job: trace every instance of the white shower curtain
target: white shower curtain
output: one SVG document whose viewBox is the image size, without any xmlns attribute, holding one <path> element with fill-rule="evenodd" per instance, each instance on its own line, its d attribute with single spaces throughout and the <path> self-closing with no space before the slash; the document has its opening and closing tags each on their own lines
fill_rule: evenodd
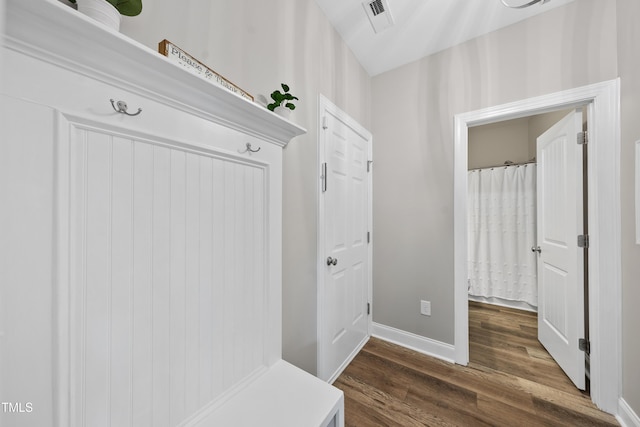
<svg viewBox="0 0 640 427">
<path fill-rule="evenodd" d="M 469 290 L 470 295 L 485 297 L 496 297 L 513 301 L 523 301 L 537 308 L 537 254 L 531 251 L 531 247 L 536 245 L 536 164 L 518 166 L 498 167 L 490 169 L 473 170 L 468 172 L 468 256 Z"/>
</svg>

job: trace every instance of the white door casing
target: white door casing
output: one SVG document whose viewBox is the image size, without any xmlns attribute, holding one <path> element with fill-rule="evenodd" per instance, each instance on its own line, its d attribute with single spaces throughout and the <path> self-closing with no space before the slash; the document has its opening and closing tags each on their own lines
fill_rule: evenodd
<svg viewBox="0 0 640 427">
<path fill-rule="evenodd" d="M 620 199 L 619 187 L 620 125 L 619 101 L 620 97 L 620 80 L 615 79 L 474 111 L 458 114 L 454 118 L 454 240 L 455 362 L 464 365 L 468 364 L 468 323 L 466 198 L 467 190 L 468 127 L 481 125 L 563 109 L 587 105 L 587 118 L 590 127 L 588 169 L 588 201 L 590 245 L 589 252 L 589 318 L 591 398 L 598 407 L 610 413 L 617 412 L 621 380 L 621 308 Z"/>
<path fill-rule="evenodd" d="M 319 142 L 321 173 L 321 186 L 319 194 L 319 235 L 318 294 L 319 298 L 318 329 L 318 376 L 322 379 L 332 382 L 368 340 L 370 334 L 371 250 L 369 239 L 371 208 L 371 185 L 369 161 L 371 157 L 371 134 L 322 96 L 320 100 Z"/>
<path fill-rule="evenodd" d="M 582 113 L 579 109 L 567 115 L 537 139 L 537 202 L 538 292 L 538 339 L 579 389 L 585 390 L 585 353 L 578 349 L 578 340 L 584 336 L 584 249 L 577 246 L 577 236 L 583 233 L 582 151 L 583 145 L 576 144 L 576 136 L 582 129 Z"/>
</svg>

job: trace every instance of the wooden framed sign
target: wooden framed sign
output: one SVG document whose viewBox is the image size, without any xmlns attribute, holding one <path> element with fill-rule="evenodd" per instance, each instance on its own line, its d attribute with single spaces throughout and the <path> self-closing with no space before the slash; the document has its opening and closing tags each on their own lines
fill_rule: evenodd
<svg viewBox="0 0 640 427">
<path fill-rule="evenodd" d="M 225 88 L 230 91 L 235 93 L 249 100 L 254 101 L 253 97 L 245 91 L 240 88 L 196 59 L 192 56 L 181 49 L 171 42 L 165 39 L 159 43 L 159 53 L 164 55 L 173 62 L 182 66 L 193 73 L 203 77 L 208 80 Z"/>
</svg>

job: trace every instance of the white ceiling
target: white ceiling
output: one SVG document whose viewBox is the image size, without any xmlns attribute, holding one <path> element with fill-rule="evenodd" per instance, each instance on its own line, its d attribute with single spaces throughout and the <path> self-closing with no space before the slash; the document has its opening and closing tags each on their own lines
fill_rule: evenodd
<svg viewBox="0 0 640 427">
<path fill-rule="evenodd" d="M 362 0 L 315 0 L 369 74 L 373 76 L 490 32 L 574 1 L 575 0 L 551 0 L 544 4 L 536 4 L 524 9 L 511 9 L 504 6 L 500 0 L 386 0 L 396 25 L 377 34 L 373 30 L 362 5 Z"/>
</svg>

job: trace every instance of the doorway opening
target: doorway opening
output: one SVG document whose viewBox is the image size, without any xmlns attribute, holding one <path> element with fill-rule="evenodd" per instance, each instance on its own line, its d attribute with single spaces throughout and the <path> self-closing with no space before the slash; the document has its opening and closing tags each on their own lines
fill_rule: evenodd
<svg viewBox="0 0 640 427">
<path fill-rule="evenodd" d="M 586 108 L 562 110 L 468 128 L 468 244 L 469 332 L 470 362 L 557 388 L 566 389 L 567 384 L 588 392 L 589 382 L 588 351 L 582 352 L 573 345 L 566 345 L 563 341 L 576 342 L 578 337 L 588 339 L 588 318 L 587 289 L 588 270 L 581 267 L 588 249 L 574 248 L 575 233 L 583 236 L 588 219 L 586 201 L 586 148 L 576 143 L 576 134 L 582 136 L 587 127 Z M 545 180 L 551 182 L 553 188 L 545 189 Z M 563 277 L 554 277 L 560 267 Z M 583 201 L 582 206 L 576 208 L 575 201 Z M 556 201 L 559 195 L 563 203 Z"/>
<path fill-rule="evenodd" d="M 620 256 L 619 135 L 619 80 L 613 80 L 462 114 L 455 115 L 454 151 L 454 254 L 455 362 L 466 366 L 469 362 L 468 324 L 467 219 L 467 183 L 468 131 L 470 127 L 587 105 L 587 114 L 590 130 L 588 168 L 588 210 L 590 214 L 588 224 L 590 244 L 588 253 L 590 346 L 591 382 L 591 398 L 596 405 L 607 412 L 615 413 L 619 396 L 621 354 L 620 349 L 620 333 L 621 329 L 620 310 L 621 301 Z"/>
</svg>

